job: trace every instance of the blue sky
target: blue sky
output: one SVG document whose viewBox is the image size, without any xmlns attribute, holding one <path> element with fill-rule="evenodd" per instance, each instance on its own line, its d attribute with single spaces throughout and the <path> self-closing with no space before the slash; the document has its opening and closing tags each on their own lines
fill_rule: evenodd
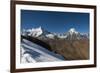
<svg viewBox="0 0 100 73">
<path fill-rule="evenodd" d="M 78 31 L 82 33 L 89 33 L 89 13 L 83 13 L 67 12 L 60 12 L 46 11 L 42 11 L 26 10 L 21 10 L 21 29 L 25 29 L 36 28 L 40 26 L 45 29 L 51 32 L 58 33 L 62 33 L 67 32 L 70 28 L 74 28 Z"/>
</svg>

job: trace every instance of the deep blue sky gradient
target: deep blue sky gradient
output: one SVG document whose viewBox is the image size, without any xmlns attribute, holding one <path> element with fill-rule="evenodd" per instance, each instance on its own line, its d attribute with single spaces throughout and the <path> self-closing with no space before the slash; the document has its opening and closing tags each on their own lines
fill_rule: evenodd
<svg viewBox="0 0 100 73">
<path fill-rule="evenodd" d="M 82 33 L 89 33 L 89 13 L 83 13 L 67 12 L 60 12 L 46 11 L 42 11 L 26 10 L 21 10 L 21 29 L 25 29 L 36 28 L 40 26 L 45 29 L 51 32 L 58 33 L 62 33 L 67 32 L 70 28 L 74 28 L 78 31 Z"/>
</svg>

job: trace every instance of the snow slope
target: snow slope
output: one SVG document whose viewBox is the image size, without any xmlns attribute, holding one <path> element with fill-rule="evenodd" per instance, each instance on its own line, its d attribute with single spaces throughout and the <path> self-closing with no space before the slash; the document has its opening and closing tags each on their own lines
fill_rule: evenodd
<svg viewBox="0 0 100 73">
<path fill-rule="evenodd" d="M 21 63 L 29 63 L 42 62 L 48 62 L 57 61 L 61 61 L 65 59 L 60 55 L 54 53 L 36 44 L 25 39 L 23 39 L 21 43 Z"/>
</svg>

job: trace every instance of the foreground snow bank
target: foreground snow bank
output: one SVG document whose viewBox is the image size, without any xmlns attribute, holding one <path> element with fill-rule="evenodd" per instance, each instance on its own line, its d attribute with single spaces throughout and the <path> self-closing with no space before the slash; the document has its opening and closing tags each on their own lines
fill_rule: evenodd
<svg viewBox="0 0 100 73">
<path fill-rule="evenodd" d="M 25 39 L 23 39 L 21 43 L 21 63 L 29 63 L 42 62 L 48 62 L 57 61 L 61 61 L 65 59 L 60 55 L 58 55 L 40 46 L 36 44 Z"/>
</svg>

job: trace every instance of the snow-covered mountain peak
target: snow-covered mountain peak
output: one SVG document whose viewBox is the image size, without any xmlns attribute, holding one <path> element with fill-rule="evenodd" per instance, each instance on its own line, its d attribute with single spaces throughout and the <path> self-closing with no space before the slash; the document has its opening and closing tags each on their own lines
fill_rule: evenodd
<svg viewBox="0 0 100 73">
<path fill-rule="evenodd" d="M 37 37 L 43 33 L 43 31 L 41 27 L 39 27 L 37 28 L 28 29 L 26 30 L 28 33 L 28 35 Z"/>
<path fill-rule="evenodd" d="M 42 31 L 41 25 L 40 27 L 36 28 L 29 29 L 29 30 L 34 31 Z"/>
<path fill-rule="evenodd" d="M 22 31 L 22 36 L 23 34 L 26 35 L 34 37 L 37 37 L 42 36 L 43 37 L 49 34 L 52 34 L 40 26 L 36 28 L 34 28 L 28 29 L 24 31 Z"/>
<path fill-rule="evenodd" d="M 78 33 L 75 28 L 71 28 L 68 32 L 71 34 L 74 34 L 72 33 L 77 34 L 78 34 Z"/>
<path fill-rule="evenodd" d="M 71 28 L 67 33 L 67 39 L 72 40 L 81 39 L 80 35 L 81 34 L 74 29 L 76 28 Z"/>
<path fill-rule="evenodd" d="M 68 31 L 73 32 L 77 31 L 74 29 L 76 28 L 72 28 Z"/>
</svg>

